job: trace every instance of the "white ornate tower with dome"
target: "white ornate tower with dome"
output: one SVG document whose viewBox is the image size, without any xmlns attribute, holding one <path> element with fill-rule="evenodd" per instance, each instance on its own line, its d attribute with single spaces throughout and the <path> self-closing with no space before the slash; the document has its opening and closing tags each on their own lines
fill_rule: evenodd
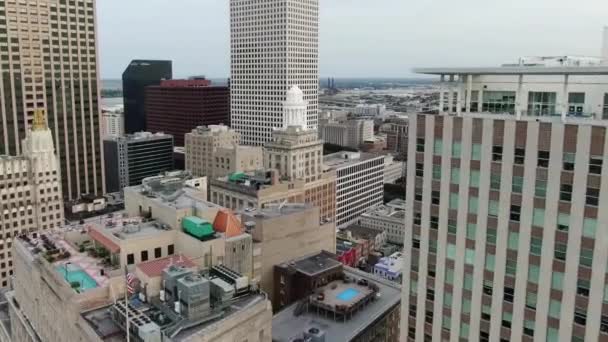
<svg viewBox="0 0 608 342">
<path fill-rule="evenodd" d="M 286 100 L 283 104 L 283 128 L 285 129 L 291 126 L 298 126 L 305 130 L 307 129 L 307 110 L 308 102 L 304 100 L 304 94 L 300 88 L 296 85 L 293 85 L 287 92 Z"/>
</svg>

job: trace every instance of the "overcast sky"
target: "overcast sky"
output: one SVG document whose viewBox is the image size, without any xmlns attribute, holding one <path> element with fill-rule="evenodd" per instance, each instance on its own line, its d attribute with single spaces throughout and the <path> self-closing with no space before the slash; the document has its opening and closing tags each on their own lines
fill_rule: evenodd
<svg viewBox="0 0 608 342">
<path fill-rule="evenodd" d="M 597 56 L 600 52 L 602 27 L 608 24 L 608 0 L 459 0 L 320 0 L 320 73 L 322 77 L 411 77 L 411 67 L 434 66 L 490 66 L 514 61 L 522 55 L 560 55 L 564 54 Z M 202 73 L 212 78 L 229 76 L 229 21 L 228 0 L 97 0 L 101 66 L 102 78 L 119 78 L 130 60 L 138 58 L 173 60 L 175 78 Z"/>
</svg>

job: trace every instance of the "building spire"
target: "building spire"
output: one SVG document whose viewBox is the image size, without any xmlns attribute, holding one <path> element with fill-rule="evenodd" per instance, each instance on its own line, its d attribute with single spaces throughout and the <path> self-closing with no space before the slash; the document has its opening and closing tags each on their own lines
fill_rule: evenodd
<svg viewBox="0 0 608 342">
<path fill-rule="evenodd" d="M 32 128 L 33 131 L 38 131 L 47 129 L 46 118 L 44 109 L 36 109 L 34 113 L 34 116 Z"/>
</svg>

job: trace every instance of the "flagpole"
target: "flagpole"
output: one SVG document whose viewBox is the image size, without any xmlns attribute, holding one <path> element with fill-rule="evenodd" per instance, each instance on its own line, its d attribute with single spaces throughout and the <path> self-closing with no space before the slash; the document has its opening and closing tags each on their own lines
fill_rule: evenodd
<svg viewBox="0 0 608 342">
<path fill-rule="evenodd" d="M 126 264 L 125 266 L 125 304 L 126 324 L 126 342 L 130 342 L 130 334 L 129 330 L 130 326 L 129 320 L 129 316 L 128 295 L 128 280 L 127 278 L 128 274 L 128 270 Z"/>
</svg>

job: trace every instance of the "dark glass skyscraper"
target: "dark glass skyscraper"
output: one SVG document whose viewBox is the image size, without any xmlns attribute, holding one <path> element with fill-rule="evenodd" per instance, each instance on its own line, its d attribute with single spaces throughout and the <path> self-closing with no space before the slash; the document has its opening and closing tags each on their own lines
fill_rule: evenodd
<svg viewBox="0 0 608 342">
<path fill-rule="evenodd" d="M 125 126 L 125 133 L 128 134 L 147 130 L 146 123 L 146 117 L 144 104 L 145 98 L 145 87 L 153 85 L 159 85 L 163 79 L 172 79 L 172 61 L 154 60 L 133 60 L 125 70 L 122 77 L 123 83 L 124 114 Z"/>
</svg>

